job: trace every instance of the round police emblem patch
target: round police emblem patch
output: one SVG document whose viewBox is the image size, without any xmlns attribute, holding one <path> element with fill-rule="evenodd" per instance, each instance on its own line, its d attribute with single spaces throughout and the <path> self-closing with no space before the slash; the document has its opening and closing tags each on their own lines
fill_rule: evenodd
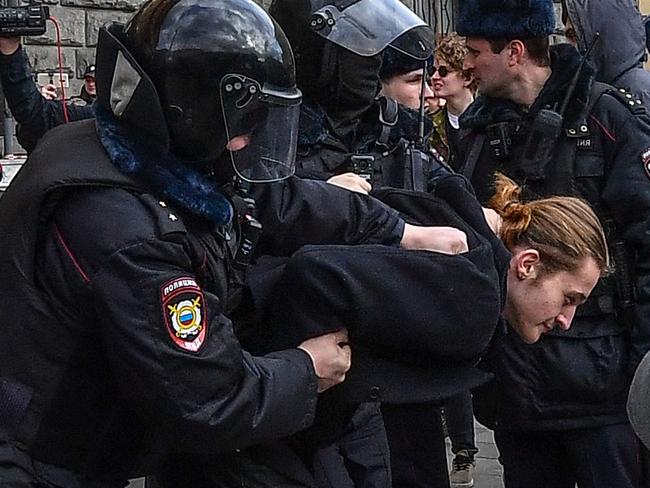
<svg viewBox="0 0 650 488">
<path fill-rule="evenodd" d="M 187 352 L 198 352 L 204 342 L 207 332 L 207 315 L 202 291 L 193 278 L 181 277 L 164 284 L 161 288 L 161 298 L 163 313 L 169 336 L 176 345 Z"/>
</svg>

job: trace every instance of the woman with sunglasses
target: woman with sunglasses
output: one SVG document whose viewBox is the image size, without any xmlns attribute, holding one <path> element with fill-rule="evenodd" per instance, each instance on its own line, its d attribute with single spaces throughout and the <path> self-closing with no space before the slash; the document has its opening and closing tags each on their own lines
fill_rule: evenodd
<svg viewBox="0 0 650 488">
<path fill-rule="evenodd" d="M 434 134 L 431 141 L 434 147 L 448 162 L 452 161 L 456 153 L 459 127 L 459 117 L 473 101 L 476 88 L 476 83 L 469 72 L 463 70 L 463 64 L 467 51 L 464 38 L 453 33 L 442 38 L 435 50 L 435 64 L 431 79 L 435 97 L 445 101 L 443 112 L 445 117 L 434 117 Z"/>
<path fill-rule="evenodd" d="M 435 64 L 431 80 L 435 96 L 446 102 L 441 114 L 434 118 L 434 131 L 431 143 L 449 161 L 453 161 L 458 143 L 459 117 L 473 101 L 476 85 L 470 73 L 463 70 L 463 64 L 467 51 L 464 38 L 453 33 L 442 38 L 435 51 Z M 475 456 L 478 451 L 475 441 L 473 421 L 473 410 L 471 393 L 466 391 L 446 401 L 443 408 L 447 432 L 450 438 L 454 458 L 449 476 L 450 486 L 454 488 L 468 488 L 473 486 L 473 473 L 475 465 Z"/>
</svg>

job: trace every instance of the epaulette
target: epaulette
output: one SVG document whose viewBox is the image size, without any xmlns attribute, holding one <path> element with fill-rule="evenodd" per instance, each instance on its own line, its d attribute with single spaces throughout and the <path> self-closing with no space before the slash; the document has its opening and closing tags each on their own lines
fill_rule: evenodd
<svg viewBox="0 0 650 488">
<path fill-rule="evenodd" d="M 158 231 L 162 237 L 175 233 L 187 233 L 187 229 L 180 214 L 173 209 L 166 201 L 160 200 L 149 194 L 141 194 L 139 198 L 152 214 L 157 226 Z"/>
<path fill-rule="evenodd" d="M 647 111 L 641 100 L 635 95 L 627 90 L 623 88 L 611 88 L 605 92 L 619 101 L 627 107 L 632 113 L 637 114 L 645 114 Z"/>
</svg>

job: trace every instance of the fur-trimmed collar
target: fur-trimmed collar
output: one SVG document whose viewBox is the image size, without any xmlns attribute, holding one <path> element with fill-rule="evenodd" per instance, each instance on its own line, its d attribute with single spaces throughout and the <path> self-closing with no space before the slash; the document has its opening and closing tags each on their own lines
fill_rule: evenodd
<svg viewBox="0 0 650 488">
<path fill-rule="evenodd" d="M 533 114 L 544 108 L 559 110 L 568 88 L 581 60 L 581 56 L 574 47 L 567 44 L 561 44 L 551 47 L 551 75 L 533 104 L 530 108 L 529 113 Z M 524 115 L 525 111 L 510 100 L 498 99 L 479 95 L 461 117 L 461 128 L 468 128 L 484 127 L 493 123 L 519 119 Z M 583 116 L 588 103 L 594 80 L 594 71 L 590 65 L 586 64 L 582 71 L 565 114 L 565 120 L 574 120 Z"/>
<path fill-rule="evenodd" d="M 299 137 L 298 138 L 298 146 L 310 146 L 328 141 L 328 143 L 337 143 L 344 148 L 344 143 L 336 138 L 333 132 L 329 129 L 327 115 L 321 106 L 311 101 L 303 101 L 301 108 Z M 357 135 L 355 147 L 345 149 L 350 152 L 361 151 L 368 151 L 375 142 L 381 131 L 382 127 L 379 118 L 379 104 L 377 101 L 371 109 L 366 112 L 363 119 L 359 124 L 356 131 Z M 391 146 L 396 145 L 402 138 L 411 141 L 416 141 L 419 127 L 419 112 L 398 104 L 398 117 L 396 125 L 391 130 L 388 142 Z M 433 129 L 433 125 L 429 117 L 425 117 L 425 139 L 427 138 L 426 134 L 430 134 Z"/>
<path fill-rule="evenodd" d="M 158 156 L 129 131 L 120 125 L 110 113 L 98 104 L 94 104 L 98 136 L 110 159 L 122 174 L 133 175 L 141 179 L 158 195 L 193 214 L 213 222 L 218 225 L 228 224 L 233 218 L 233 207 L 216 182 L 170 154 Z"/>
</svg>

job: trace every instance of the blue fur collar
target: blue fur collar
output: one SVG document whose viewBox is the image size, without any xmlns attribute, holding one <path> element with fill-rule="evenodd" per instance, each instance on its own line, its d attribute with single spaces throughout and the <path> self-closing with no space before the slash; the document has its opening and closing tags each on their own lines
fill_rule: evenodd
<svg viewBox="0 0 650 488">
<path fill-rule="evenodd" d="M 115 120 L 112 114 L 98 104 L 94 104 L 98 136 L 113 163 L 124 174 L 133 175 L 144 181 L 153 189 L 155 193 L 194 215 L 202 217 L 219 225 L 229 224 L 233 217 L 233 207 L 216 182 L 192 168 L 187 164 L 170 154 L 156 156 L 154 151 L 148 148 Z"/>
</svg>

